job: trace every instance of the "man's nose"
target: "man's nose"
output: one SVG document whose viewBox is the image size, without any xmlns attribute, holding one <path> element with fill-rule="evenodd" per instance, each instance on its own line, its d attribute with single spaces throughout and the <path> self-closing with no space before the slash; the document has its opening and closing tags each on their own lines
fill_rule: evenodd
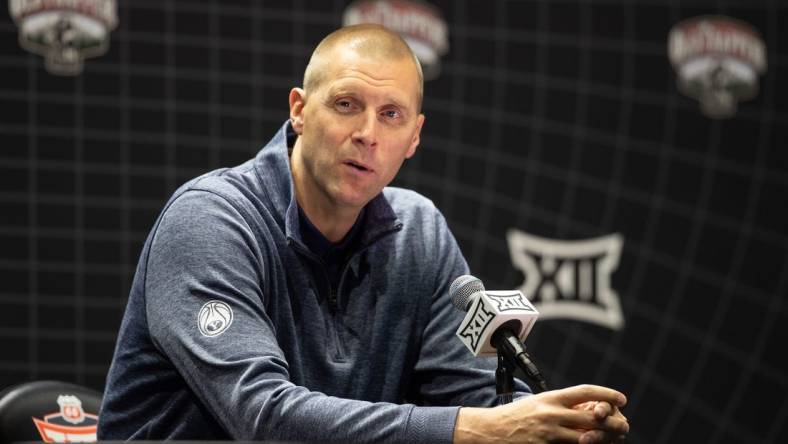
<svg viewBox="0 0 788 444">
<path fill-rule="evenodd" d="M 366 148 L 372 148 L 377 145 L 378 129 L 379 122 L 377 112 L 371 110 L 364 113 L 360 116 L 358 126 L 352 136 L 354 142 L 362 145 Z"/>
</svg>

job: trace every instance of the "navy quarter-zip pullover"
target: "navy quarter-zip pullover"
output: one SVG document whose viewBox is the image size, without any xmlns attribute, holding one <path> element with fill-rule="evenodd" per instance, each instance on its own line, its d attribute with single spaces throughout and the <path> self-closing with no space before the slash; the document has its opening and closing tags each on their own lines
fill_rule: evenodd
<svg viewBox="0 0 788 444">
<path fill-rule="evenodd" d="M 98 439 L 216 439 L 415 443 L 450 443 L 459 406 L 491 406 L 495 404 L 494 360 L 474 358 L 454 335 L 464 314 L 450 304 L 448 289 L 454 279 L 469 269 L 442 215 L 429 200 L 411 191 L 389 187 L 366 205 L 334 290 L 323 260 L 303 244 L 288 155 L 293 136 L 287 123 L 255 158 L 237 167 L 214 171 L 186 183 L 175 192 L 158 218 L 142 250 L 119 335 L 100 414 Z M 518 391 L 527 392 L 528 388 L 518 381 Z"/>
</svg>

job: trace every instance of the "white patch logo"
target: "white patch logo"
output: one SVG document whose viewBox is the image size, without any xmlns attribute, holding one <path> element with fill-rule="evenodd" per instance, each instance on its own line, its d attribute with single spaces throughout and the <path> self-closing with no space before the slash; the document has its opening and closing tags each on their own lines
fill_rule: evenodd
<svg viewBox="0 0 788 444">
<path fill-rule="evenodd" d="M 526 279 L 519 289 L 531 300 L 543 319 L 552 318 L 566 318 L 589 322 L 618 331 L 623 327 L 624 321 L 618 295 L 610 286 L 610 276 L 617 268 L 623 241 L 622 235 L 613 234 L 592 239 L 570 241 L 541 238 L 512 228 L 506 235 L 513 265 L 524 273 Z"/>
<path fill-rule="evenodd" d="M 219 335 L 229 328 L 233 320 L 233 313 L 230 307 L 226 303 L 219 301 L 213 300 L 204 304 L 201 308 L 198 317 L 198 325 L 200 333 L 207 337 L 213 337 Z"/>
</svg>

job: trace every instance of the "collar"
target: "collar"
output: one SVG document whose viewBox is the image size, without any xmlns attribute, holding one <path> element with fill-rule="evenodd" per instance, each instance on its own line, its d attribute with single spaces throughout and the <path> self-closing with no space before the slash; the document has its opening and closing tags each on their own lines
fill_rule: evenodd
<svg viewBox="0 0 788 444">
<path fill-rule="evenodd" d="M 347 251 L 357 235 L 362 224 L 365 210 L 363 208 L 361 213 L 348 232 L 343 239 L 336 243 L 329 241 L 310 220 L 299 205 L 298 207 L 300 231 L 304 244 L 313 252 L 324 259 L 340 257 Z"/>
</svg>

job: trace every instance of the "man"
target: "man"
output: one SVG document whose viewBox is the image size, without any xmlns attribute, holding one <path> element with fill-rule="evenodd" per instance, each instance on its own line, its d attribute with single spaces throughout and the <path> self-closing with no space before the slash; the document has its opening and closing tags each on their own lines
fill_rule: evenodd
<svg viewBox="0 0 788 444">
<path fill-rule="evenodd" d="M 211 172 L 182 186 L 167 203 L 145 244 L 124 317 L 100 415 L 99 439 L 220 439 L 427 443 L 500 442 L 607 442 L 626 434 L 629 425 L 617 409 L 625 403 L 624 395 L 604 387 L 582 386 L 530 396 L 527 386 L 518 382 L 520 400 L 502 407 L 478 408 L 495 405 L 493 361 L 474 359 L 453 336 L 463 314 L 451 306 L 447 290 L 453 279 L 469 270 L 442 216 L 430 201 L 411 191 L 387 187 L 404 161 L 415 153 L 424 119 L 421 113 L 422 79 L 418 62 L 402 39 L 382 27 L 363 25 L 340 29 L 324 39 L 316 49 L 305 72 L 304 87 L 289 92 L 290 120 L 257 156 L 239 167 Z"/>
</svg>

